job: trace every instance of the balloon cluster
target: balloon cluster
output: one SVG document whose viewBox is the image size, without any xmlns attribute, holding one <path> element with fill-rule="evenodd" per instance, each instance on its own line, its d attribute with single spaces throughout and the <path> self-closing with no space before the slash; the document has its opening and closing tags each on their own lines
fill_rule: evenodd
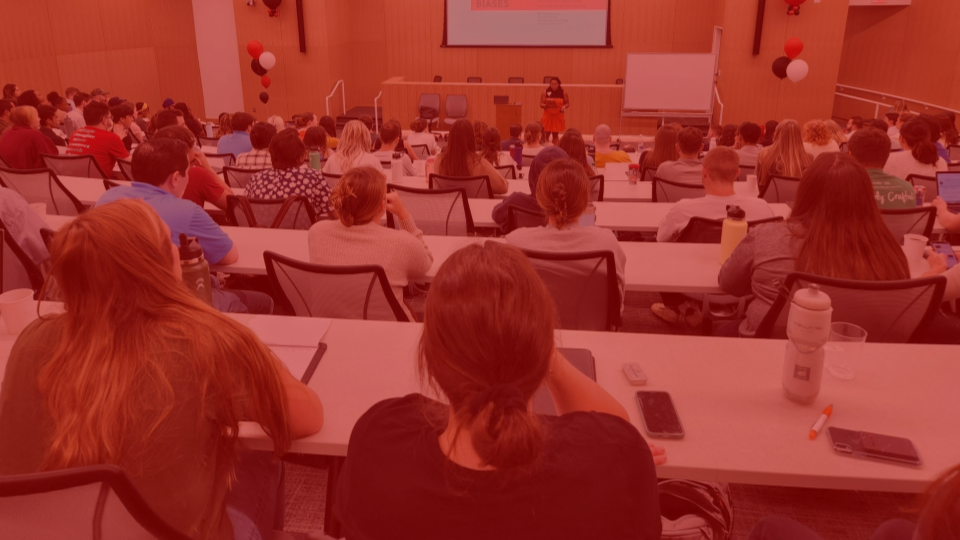
<svg viewBox="0 0 960 540">
<path fill-rule="evenodd" d="M 796 59 L 803 49 L 803 42 L 798 38 L 789 38 L 785 44 L 784 49 L 786 56 L 779 57 L 773 62 L 772 69 L 775 75 L 781 79 L 788 78 L 794 82 L 798 82 L 805 78 L 809 72 L 809 65 L 804 60 Z"/>
<path fill-rule="evenodd" d="M 247 45 L 247 51 L 254 58 L 251 62 L 251 69 L 256 75 L 261 76 L 261 83 L 264 88 L 270 88 L 271 80 L 267 74 L 268 70 L 273 68 L 276 64 L 276 58 L 274 54 L 264 50 L 263 46 L 258 40 L 251 40 Z M 266 104 L 270 98 L 266 91 L 260 93 L 259 98 L 262 103 Z M 279 4 L 279 0 L 275 1 Z"/>
<path fill-rule="evenodd" d="M 268 8 L 268 15 L 271 17 L 279 17 L 279 7 L 282 1 L 283 0 L 263 0 L 264 5 Z"/>
<path fill-rule="evenodd" d="M 787 15 L 800 15 L 800 5 L 806 1 L 804 0 L 784 0 L 788 5 Z"/>
</svg>

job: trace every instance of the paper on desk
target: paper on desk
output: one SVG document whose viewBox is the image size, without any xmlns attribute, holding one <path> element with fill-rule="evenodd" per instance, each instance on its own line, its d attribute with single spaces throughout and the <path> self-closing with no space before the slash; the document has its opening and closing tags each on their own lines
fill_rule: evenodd
<svg viewBox="0 0 960 540">
<path fill-rule="evenodd" d="M 323 338 L 331 323 L 331 319 L 323 318 L 298 317 L 256 316 L 251 319 L 247 325 L 257 336 L 260 340 L 272 349 L 276 346 L 283 347 L 307 347 L 315 349 L 319 341 Z"/>
</svg>

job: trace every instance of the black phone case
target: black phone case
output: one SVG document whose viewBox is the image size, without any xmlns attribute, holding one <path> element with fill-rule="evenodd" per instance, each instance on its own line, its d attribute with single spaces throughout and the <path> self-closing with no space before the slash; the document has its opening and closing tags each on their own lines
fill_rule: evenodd
<svg viewBox="0 0 960 540">
<path fill-rule="evenodd" d="M 828 427 L 827 433 L 834 451 L 854 457 L 864 459 L 872 459 L 918 466 L 922 463 L 915 447 L 909 439 L 867 432 L 856 431 L 833 427 Z"/>
</svg>

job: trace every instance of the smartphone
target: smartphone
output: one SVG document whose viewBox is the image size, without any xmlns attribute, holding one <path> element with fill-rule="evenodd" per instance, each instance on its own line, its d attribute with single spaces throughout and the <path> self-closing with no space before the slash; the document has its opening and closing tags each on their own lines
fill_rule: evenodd
<svg viewBox="0 0 960 540">
<path fill-rule="evenodd" d="M 312 358 L 301 379 L 302 384 L 308 384 L 311 379 L 327 349 L 327 344 L 319 341 L 317 350 Z"/>
<path fill-rule="evenodd" d="M 909 439 L 867 432 L 855 431 L 834 427 L 829 427 L 827 431 L 832 447 L 836 452 L 850 455 L 854 457 L 882 460 L 913 465 L 921 465 L 921 460 L 915 447 Z"/>
<path fill-rule="evenodd" d="M 948 269 L 953 267 L 958 263 L 958 259 L 950 244 L 946 242 L 935 242 L 931 244 L 934 251 L 939 254 L 945 255 Z"/>
<path fill-rule="evenodd" d="M 669 393 L 660 391 L 640 391 L 636 393 L 638 403 L 641 410 L 646 431 L 651 437 L 668 438 L 684 438 L 684 431 L 671 397 Z"/>
</svg>

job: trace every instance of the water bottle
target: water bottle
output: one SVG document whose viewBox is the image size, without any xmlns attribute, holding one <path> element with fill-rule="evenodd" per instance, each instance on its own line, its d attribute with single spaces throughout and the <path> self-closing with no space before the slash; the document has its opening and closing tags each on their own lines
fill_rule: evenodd
<svg viewBox="0 0 960 540">
<path fill-rule="evenodd" d="M 820 290 L 818 285 L 812 284 L 807 288 L 798 290 L 792 299 L 788 315 L 786 331 L 789 340 L 787 344 L 782 375 L 782 386 L 785 396 L 792 401 L 807 404 L 812 403 L 819 394 L 823 374 L 824 354 L 823 347 L 830 338 L 832 314 L 831 298 Z"/>
<path fill-rule="evenodd" d="M 321 156 L 318 150 L 311 149 L 309 156 L 309 167 L 314 170 L 321 170 Z"/>
<path fill-rule="evenodd" d="M 511 156 L 517 165 L 518 169 L 522 168 L 523 159 L 522 152 L 522 145 L 514 145 L 511 149 Z"/>
<path fill-rule="evenodd" d="M 722 227 L 720 253 L 720 264 L 722 265 L 732 254 L 734 250 L 748 233 L 748 225 L 745 219 L 745 213 L 739 206 L 731 205 L 727 205 L 727 217 L 723 222 Z"/>
<path fill-rule="evenodd" d="M 209 265 L 205 259 L 201 248 L 196 237 L 188 237 L 184 234 L 179 234 L 180 246 L 179 250 L 182 275 L 182 280 L 188 290 L 198 298 L 212 306 L 212 292 Z"/>
<path fill-rule="evenodd" d="M 748 174 L 746 180 L 746 187 L 747 191 L 746 195 L 750 197 L 759 197 L 759 193 L 758 176 L 755 174 Z"/>
<path fill-rule="evenodd" d="M 637 184 L 640 178 L 641 171 L 640 170 L 640 165 L 635 163 L 631 163 L 628 168 L 627 173 L 627 179 L 630 184 Z"/>
<path fill-rule="evenodd" d="M 425 169 L 425 175 L 428 179 L 434 172 L 434 168 L 435 158 L 431 156 L 426 160 Z"/>
<path fill-rule="evenodd" d="M 209 138 L 213 138 L 213 126 L 212 122 L 206 122 L 204 126 L 205 134 L 205 136 Z"/>
<path fill-rule="evenodd" d="M 403 168 L 402 155 L 399 151 L 392 154 L 391 165 L 391 177 L 394 184 L 402 183 L 404 173 Z"/>
</svg>

